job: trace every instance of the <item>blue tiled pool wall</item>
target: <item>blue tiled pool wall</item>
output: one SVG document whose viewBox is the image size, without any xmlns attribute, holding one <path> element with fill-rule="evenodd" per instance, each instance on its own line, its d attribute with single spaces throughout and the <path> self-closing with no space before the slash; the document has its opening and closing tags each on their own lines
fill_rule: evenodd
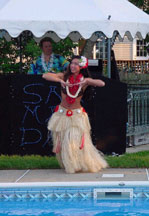
<svg viewBox="0 0 149 216">
<path fill-rule="evenodd" d="M 93 195 L 94 189 L 120 189 L 133 189 L 133 198 L 149 198 L 149 186 L 102 186 L 98 187 L 100 186 L 79 187 L 75 186 L 76 187 L 67 187 L 61 186 L 57 187 L 53 186 L 52 187 L 46 186 L 42 187 L 21 187 L 13 188 L 15 187 L 9 188 L 0 188 L 0 199 L 27 199 L 25 198 L 33 199 L 37 199 L 41 198 L 46 199 L 61 199 L 65 198 L 72 199 L 78 198 L 82 199 L 86 199 L 93 198 Z"/>
</svg>

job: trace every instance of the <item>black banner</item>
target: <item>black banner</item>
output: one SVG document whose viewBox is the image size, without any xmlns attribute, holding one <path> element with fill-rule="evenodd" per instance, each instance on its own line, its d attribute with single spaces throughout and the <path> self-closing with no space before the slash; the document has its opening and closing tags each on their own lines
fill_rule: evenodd
<svg viewBox="0 0 149 216">
<path fill-rule="evenodd" d="M 25 155 L 29 154 L 52 155 L 52 142 L 50 133 L 47 130 L 47 123 L 54 110 L 56 105 L 60 103 L 61 99 L 60 92 L 60 86 L 58 83 L 54 83 L 43 80 L 41 76 L 29 75 L 1 75 L 0 78 L 0 154 L 7 154 L 11 155 L 14 154 Z M 98 149 L 106 153 L 110 154 L 114 152 L 121 154 L 125 152 L 126 144 L 126 133 L 127 111 L 127 88 L 126 84 L 114 81 L 104 77 L 99 77 L 106 82 L 106 86 L 101 88 L 95 88 L 95 93 L 93 98 L 89 101 L 82 100 L 82 104 L 88 112 L 92 128 L 92 133 L 93 143 L 97 145 Z"/>
</svg>

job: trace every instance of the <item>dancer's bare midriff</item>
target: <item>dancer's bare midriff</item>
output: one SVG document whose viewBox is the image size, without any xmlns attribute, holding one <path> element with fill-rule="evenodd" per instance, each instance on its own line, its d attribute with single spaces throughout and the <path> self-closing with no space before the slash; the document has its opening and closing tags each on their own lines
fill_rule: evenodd
<svg viewBox="0 0 149 216">
<path fill-rule="evenodd" d="M 67 109 L 76 109 L 81 108 L 81 104 L 80 103 L 82 96 L 76 98 L 74 103 L 72 104 L 67 103 L 66 98 L 67 94 L 66 96 L 65 94 L 61 92 L 62 99 L 60 105 Z"/>
</svg>

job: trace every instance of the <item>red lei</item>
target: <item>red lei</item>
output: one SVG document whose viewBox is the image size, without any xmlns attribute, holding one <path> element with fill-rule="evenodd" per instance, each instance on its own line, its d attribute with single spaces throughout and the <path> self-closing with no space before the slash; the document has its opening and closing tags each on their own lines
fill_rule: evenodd
<svg viewBox="0 0 149 216">
<path fill-rule="evenodd" d="M 80 82 L 82 77 L 83 77 L 82 74 L 78 74 L 75 80 L 73 75 L 72 75 L 68 78 L 70 79 L 68 79 L 70 84 L 75 84 Z M 69 91 L 72 95 L 76 95 L 75 94 L 77 91 L 79 87 L 79 85 L 73 85 L 75 86 L 69 87 Z M 74 103 L 76 99 L 71 97 L 67 95 L 66 98 L 67 103 L 72 104 Z"/>
</svg>

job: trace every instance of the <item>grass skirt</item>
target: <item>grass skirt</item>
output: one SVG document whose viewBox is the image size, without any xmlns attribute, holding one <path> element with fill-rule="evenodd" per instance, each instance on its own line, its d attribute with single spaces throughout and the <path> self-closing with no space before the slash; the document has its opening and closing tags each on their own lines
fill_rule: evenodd
<svg viewBox="0 0 149 216">
<path fill-rule="evenodd" d="M 88 116 L 84 109 L 84 108 L 68 110 L 61 106 L 57 106 L 55 113 L 53 114 L 48 123 L 48 130 L 52 131 L 53 145 L 53 152 L 55 152 L 61 167 L 64 168 L 67 173 L 84 172 L 97 172 L 103 168 L 105 168 L 108 166 L 106 161 L 104 159 L 99 153 L 92 143 L 90 134 L 90 130 L 91 130 L 89 121 Z"/>
</svg>

